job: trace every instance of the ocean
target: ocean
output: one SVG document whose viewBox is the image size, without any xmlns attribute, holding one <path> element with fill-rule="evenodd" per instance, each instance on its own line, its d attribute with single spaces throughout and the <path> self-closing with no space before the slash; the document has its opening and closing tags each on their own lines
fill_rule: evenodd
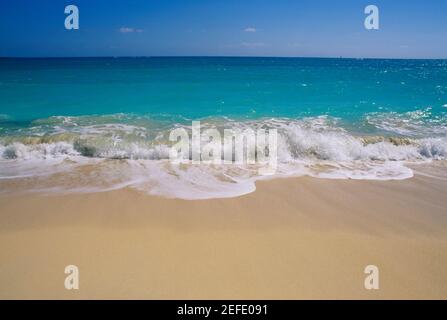
<svg viewBox="0 0 447 320">
<path fill-rule="evenodd" d="M 185 199 L 201 199 L 238 196 L 255 191 L 255 181 L 266 178 L 256 174 L 255 167 L 247 165 L 174 165 L 169 162 L 169 131 L 176 127 L 191 128 L 191 122 L 199 120 L 205 128 L 274 128 L 278 130 L 278 173 L 267 178 L 308 175 L 317 178 L 390 180 L 411 178 L 418 166 L 443 162 L 447 157 L 447 60 L 401 60 L 301 58 L 174 57 L 132 58 L 0 59 L 0 180 L 27 181 L 27 191 L 50 192 L 97 192 L 122 188 L 134 188 L 150 194 Z M 446 179 L 443 169 L 430 172 L 436 177 Z"/>
</svg>

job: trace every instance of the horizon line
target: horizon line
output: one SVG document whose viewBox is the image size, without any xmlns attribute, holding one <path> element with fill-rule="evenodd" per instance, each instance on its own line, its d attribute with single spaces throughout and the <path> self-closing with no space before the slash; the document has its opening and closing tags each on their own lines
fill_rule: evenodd
<svg viewBox="0 0 447 320">
<path fill-rule="evenodd" d="M 116 56 L 112 55 L 96 56 L 82 55 L 84 56 L 0 56 L 0 59 L 90 59 L 94 58 L 98 59 L 103 58 L 111 58 L 115 59 L 130 58 L 136 59 L 141 58 L 255 58 L 300 59 L 335 59 L 358 60 L 447 60 L 447 58 L 403 58 L 395 57 L 391 58 L 379 57 L 368 57 L 330 56 L 326 57 L 322 56 L 272 56 L 269 55 L 263 56 L 229 55 L 124 55 Z"/>
</svg>

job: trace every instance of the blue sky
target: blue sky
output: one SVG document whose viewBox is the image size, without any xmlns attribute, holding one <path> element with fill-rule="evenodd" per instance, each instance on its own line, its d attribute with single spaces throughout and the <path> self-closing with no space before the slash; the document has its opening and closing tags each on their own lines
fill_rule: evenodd
<svg viewBox="0 0 447 320">
<path fill-rule="evenodd" d="M 341 1 L 327 0 L 113 0 L 1 0 L 0 5 L 0 56 L 152 56 L 284 56 L 422 58 L 447 58 L 447 0 L 345 0 Z M 366 16 L 363 11 L 368 4 L 376 4 L 380 10 L 380 30 L 369 31 L 364 28 L 363 23 Z M 64 7 L 69 4 L 78 5 L 80 13 L 80 29 L 69 31 L 64 28 Z"/>
</svg>

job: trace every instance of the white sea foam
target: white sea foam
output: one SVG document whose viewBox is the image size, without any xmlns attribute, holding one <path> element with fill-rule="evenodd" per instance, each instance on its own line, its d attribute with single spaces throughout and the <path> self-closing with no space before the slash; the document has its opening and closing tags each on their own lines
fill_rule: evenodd
<svg viewBox="0 0 447 320">
<path fill-rule="evenodd" d="M 233 197 L 253 192 L 257 180 L 266 178 L 258 175 L 256 165 L 195 165 L 189 164 L 175 165 L 169 162 L 169 142 L 167 138 L 169 130 L 133 124 L 105 123 L 94 125 L 87 121 L 81 125 L 79 119 L 52 119 L 53 124 L 44 123 L 35 126 L 35 132 L 41 132 L 46 127 L 47 133 L 42 136 L 3 138 L 0 142 L 0 179 L 21 179 L 45 175 L 51 177 L 49 186 L 44 180 L 31 185 L 30 189 L 56 192 L 97 192 L 128 187 L 134 188 L 155 195 L 185 199 L 199 199 Z M 336 120 L 325 117 L 298 120 L 282 119 L 268 119 L 248 121 L 238 121 L 227 119 L 203 121 L 204 129 L 214 127 L 219 129 L 274 128 L 278 130 L 278 169 L 275 175 L 269 178 L 306 175 L 326 179 L 356 179 L 383 180 L 406 179 L 414 176 L 410 165 L 429 161 L 447 159 L 447 137 L 421 138 L 394 138 L 355 136 L 338 125 Z M 187 124 L 178 124 L 174 126 L 189 128 Z"/>
<path fill-rule="evenodd" d="M 377 128 L 393 134 L 415 137 L 445 136 L 447 131 L 447 118 L 445 114 L 436 116 L 433 115 L 431 106 L 427 108 L 404 113 L 389 112 L 381 113 L 371 113 L 366 116 L 366 122 L 371 125 Z"/>
</svg>

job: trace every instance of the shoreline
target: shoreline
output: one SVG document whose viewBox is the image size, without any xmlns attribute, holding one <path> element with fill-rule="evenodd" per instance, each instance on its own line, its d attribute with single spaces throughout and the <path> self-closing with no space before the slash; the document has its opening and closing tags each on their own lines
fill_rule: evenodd
<svg viewBox="0 0 447 320">
<path fill-rule="evenodd" d="M 93 194 L 0 196 L 0 262 L 0 298 L 5 299 L 106 299 L 399 299 L 447 299 L 447 237 L 445 233 L 447 222 L 445 193 L 447 182 L 418 175 L 412 179 L 397 181 L 326 180 L 301 177 L 256 182 L 257 191 L 238 198 L 190 201 L 160 198 L 127 189 Z M 67 291 L 64 287 L 64 267 L 71 264 L 78 265 L 80 272 L 80 290 Z M 365 265 L 376 264 L 380 270 L 380 290 L 365 290 L 363 284 L 366 276 L 363 272 Z"/>
</svg>

